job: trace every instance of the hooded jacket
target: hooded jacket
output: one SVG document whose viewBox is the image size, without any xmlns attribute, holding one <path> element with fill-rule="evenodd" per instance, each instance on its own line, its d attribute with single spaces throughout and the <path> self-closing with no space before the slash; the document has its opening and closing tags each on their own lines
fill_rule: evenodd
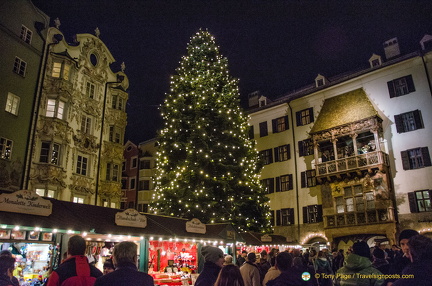
<svg viewBox="0 0 432 286">
<path fill-rule="evenodd" d="M 338 270 L 336 274 L 336 284 L 343 286 L 381 286 L 384 281 L 384 276 L 380 271 L 373 267 L 371 262 L 368 258 L 354 254 L 350 254 L 346 260 L 346 265 Z M 363 275 L 367 275 L 367 277 L 360 277 Z"/>
</svg>

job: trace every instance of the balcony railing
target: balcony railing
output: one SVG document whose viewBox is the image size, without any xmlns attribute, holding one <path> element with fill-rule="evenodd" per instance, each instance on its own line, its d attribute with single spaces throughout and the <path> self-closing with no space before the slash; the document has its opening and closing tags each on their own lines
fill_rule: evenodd
<svg viewBox="0 0 432 286">
<path fill-rule="evenodd" d="M 389 159 L 388 154 L 381 151 L 375 151 L 367 153 L 326 162 L 317 164 L 316 166 L 317 174 L 316 172 L 317 177 L 329 175 L 344 172 L 362 169 L 367 169 L 374 166 L 384 165 L 387 166 L 389 165 Z"/>
<path fill-rule="evenodd" d="M 325 228 L 340 227 L 351 226 L 364 225 L 394 222 L 393 208 L 389 208 L 387 209 L 382 209 L 368 210 L 364 212 L 357 212 L 343 213 L 325 216 Z"/>
</svg>

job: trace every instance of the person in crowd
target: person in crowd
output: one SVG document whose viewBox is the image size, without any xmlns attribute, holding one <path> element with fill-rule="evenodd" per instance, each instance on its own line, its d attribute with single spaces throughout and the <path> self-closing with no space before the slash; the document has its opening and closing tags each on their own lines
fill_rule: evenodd
<svg viewBox="0 0 432 286">
<path fill-rule="evenodd" d="M 309 260 L 310 252 L 308 247 L 303 254 L 303 257 L 306 264 L 308 264 Z"/>
<path fill-rule="evenodd" d="M 314 263 L 314 271 L 320 275 L 319 279 L 318 277 L 319 285 L 324 286 L 331 286 L 332 284 L 332 280 L 331 278 L 327 278 L 326 275 L 330 275 L 333 274 L 330 263 L 326 256 L 325 252 L 321 251 L 319 251 Z"/>
<path fill-rule="evenodd" d="M 343 266 L 344 262 L 344 251 L 343 249 L 339 249 L 339 251 L 337 251 L 337 255 L 336 256 L 333 260 L 333 270 L 335 274 L 337 270 Z"/>
<path fill-rule="evenodd" d="M 367 243 L 363 241 L 357 241 L 352 247 L 352 253 L 348 255 L 345 266 L 339 269 L 336 274 L 336 285 L 340 285 L 343 286 L 347 285 L 368 286 L 381 286 L 385 279 L 380 278 L 381 272 L 372 266 L 370 249 Z M 360 275 L 370 275 L 379 277 L 374 279 L 374 277 L 367 279 L 360 277 Z"/>
<path fill-rule="evenodd" d="M 105 261 L 103 265 L 103 274 L 105 275 L 114 271 L 115 269 L 115 267 L 114 267 L 112 259 L 109 259 L 105 260 Z"/>
<path fill-rule="evenodd" d="M 211 246 L 203 246 L 201 252 L 204 257 L 205 262 L 203 270 L 198 277 L 195 283 L 195 286 L 213 286 L 216 281 L 220 271 L 223 266 L 224 260 L 224 256 L 223 252 L 220 248 Z"/>
<path fill-rule="evenodd" d="M 15 262 L 15 258 L 13 254 L 8 250 L 2 250 L 0 253 L 0 257 L 4 256 L 13 258 Z M 17 277 L 14 276 L 16 275 L 12 275 L 11 280 L 13 285 L 19 285 L 19 282 Z M 14 273 L 16 269 L 15 268 L 12 274 L 14 274 Z M 22 267 L 20 266 L 21 271 L 22 273 Z M 17 272 L 19 272 L 18 270 Z"/>
<path fill-rule="evenodd" d="M 270 263 L 268 259 L 268 255 L 266 251 L 267 250 L 262 250 L 260 254 L 260 260 L 257 264 L 258 267 L 260 272 L 260 282 L 262 283 L 264 278 L 266 274 L 270 268 L 271 267 Z"/>
<path fill-rule="evenodd" d="M 240 268 L 241 275 L 242 275 L 245 286 L 261 286 L 260 273 L 260 272 L 256 264 L 256 254 L 252 252 L 251 252 L 247 254 L 247 258 L 246 261 Z"/>
<path fill-rule="evenodd" d="M 401 275 L 404 268 L 410 264 L 411 263 L 410 256 L 410 250 L 408 244 L 410 238 L 419 234 L 417 231 L 410 229 L 406 229 L 402 231 L 401 230 L 398 241 L 399 241 L 399 245 L 401 249 L 402 255 L 395 257 L 393 264 L 390 265 L 389 272 L 390 275 L 394 275 L 396 274 Z M 391 279 L 387 279 L 385 284 L 384 285 L 390 286 L 392 282 L 393 282 L 397 279 L 392 278 Z"/>
<path fill-rule="evenodd" d="M 310 273 L 311 280 L 313 285 L 317 286 L 318 285 L 318 281 L 315 277 L 315 273 L 316 273 L 313 266 L 311 265 L 305 265 L 305 263 L 302 257 L 293 257 L 292 267 L 300 273 L 302 273 L 306 272 Z"/>
<path fill-rule="evenodd" d="M 238 255 L 237 260 L 237 264 L 240 268 L 246 261 L 247 251 L 243 250 L 241 253 L 241 254 Z"/>
<path fill-rule="evenodd" d="M 223 264 L 224 266 L 233 264 L 233 257 L 230 255 L 226 255 L 224 258 L 224 262 Z"/>
<path fill-rule="evenodd" d="M 276 256 L 272 256 L 274 257 L 271 257 L 270 262 L 271 267 L 270 268 L 265 275 L 265 276 L 262 283 L 263 286 L 266 286 L 267 282 L 274 279 L 279 276 L 281 272 L 275 267 L 276 261 Z"/>
<path fill-rule="evenodd" d="M 15 277 L 15 281 L 17 282 L 13 282 L 12 279 L 13 275 L 12 274 L 15 267 L 15 260 L 16 259 L 11 256 L 5 255 L 0 255 L 0 286 L 19 286 L 19 282 L 18 284 Z"/>
<path fill-rule="evenodd" d="M 317 257 L 317 253 L 315 249 L 312 249 L 310 252 L 309 257 L 309 261 L 307 262 L 311 265 L 314 265 L 314 263 Z"/>
<path fill-rule="evenodd" d="M 384 274 L 388 274 L 390 265 L 388 261 L 385 259 L 385 255 L 384 251 L 380 248 L 375 248 L 373 251 L 373 261 L 372 265 L 382 273 Z"/>
<path fill-rule="evenodd" d="M 279 276 L 274 279 L 267 282 L 266 286 L 306 286 L 313 285 L 312 281 L 313 277 L 308 277 L 309 279 L 302 277 L 302 272 L 292 267 L 292 263 L 293 259 L 291 255 L 287 252 L 280 252 L 276 257 L 276 267 L 282 272 Z"/>
<path fill-rule="evenodd" d="M 235 265 L 231 263 L 231 264 L 224 266 L 219 273 L 219 274 L 215 283 L 214 286 L 245 286 L 242 276 L 238 267 L 238 266 Z"/>
<path fill-rule="evenodd" d="M 79 285 L 88 286 L 93 286 L 97 278 L 103 275 L 101 271 L 88 263 L 87 257 L 85 256 L 86 244 L 85 240 L 80 235 L 75 235 L 70 237 L 68 243 L 68 258 L 60 264 L 60 266 L 52 272 L 48 279 L 47 286 L 74 285 L 79 281 Z"/>
<path fill-rule="evenodd" d="M 139 286 L 153 286 L 154 282 L 153 278 L 149 275 L 143 272 L 139 272 L 137 268 L 137 245 L 133 242 L 124 241 L 118 244 L 116 244 L 113 250 L 113 264 L 116 269 L 112 272 L 107 274 L 100 277 L 96 280 L 95 286 L 114 286 L 118 285 Z"/>
<path fill-rule="evenodd" d="M 409 286 L 413 285 L 420 286 L 428 286 L 432 285 L 432 239 L 422 235 L 417 235 L 409 238 L 409 250 L 411 263 L 406 266 L 402 272 L 402 275 L 410 275 L 409 278 L 401 279 L 396 280 L 393 284 L 393 286 Z"/>
</svg>

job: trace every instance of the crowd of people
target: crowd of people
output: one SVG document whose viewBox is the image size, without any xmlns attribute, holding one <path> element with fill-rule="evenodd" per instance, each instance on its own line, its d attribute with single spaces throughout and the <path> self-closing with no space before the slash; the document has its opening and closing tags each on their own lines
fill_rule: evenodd
<svg viewBox="0 0 432 286">
<path fill-rule="evenodd" d="M 272 249 L 268 254 L 264 249 L 257 258 L 257 253 L 243 251 L 237 258 L 234 265 L 232 255 L 225 255 L 220 248 L 211 246 L 202 247 L 201 253 L 205 260 L 204 266 L 196 281 L 194 286 L 331 286 L 335 285 L 340 286 L 356 285 L 363 286 L 403 286 L 407 285 L 426 286 L 432 286 L 432 240 L 413 230 L 408 229 L 401 232 L 398 239 L 399 245 L 393 245 L 391 249 L 378 245 L 372 248 L 364 241 L 355 242 L 346 254 L 343 250 L 334 250 L 331 254 L 325 249 L 317 252 L 313 249 L 303 251 L 296 249 L 280 252 L 276 249 Z M 69 285 L 92 286 L 118 285 L 131 286 L 154 286 L 153 277 L 137 270 L 137 245 L 132 242 L 122 242 L 114 246 L 112 260 L 105 261 L 103 273 L 98 269 L 89 263 L 85 254 L 86 244 L 84 239 L 77 234 L 69 239 L 67 255 L 58 268 L 52 271 L 46 283 L 47 286 L 65 286 Z M 19 286 L 18 280 L 13 276 L 15 260 L 10 252 L 3 250 L 0 254 L 0 286 Z"/>
</svg>

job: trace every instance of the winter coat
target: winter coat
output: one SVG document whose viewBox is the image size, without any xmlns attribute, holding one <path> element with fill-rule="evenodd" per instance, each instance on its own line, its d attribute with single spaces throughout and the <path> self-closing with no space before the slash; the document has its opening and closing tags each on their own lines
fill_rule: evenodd
<svg viewBox="0 0 432 286">
<path fill-rule="evenodd" d="M 240 272 L 243 278 L 245 286 L 261 286 L 260 277 L 260 272 L 258 268 L 255 264 L 252 263 L 247 261 L 247 262 L 243 264 L 240 268 Z"/>
<path fill-rule="evenodd" d="M 314 261 L 314 268 L 316 272 L 316 273 L 320 273 L 331 274 L 333 273 L 329 262 L 326 258 L 322 257 L 318 258 Z"/>
<path fill-rule="evenodd" d="M 208 261 L 204 262 L 204 266 L 203 270 L 199 275 L 195 283 L 195 286 L 213 286 L 217 279 L 219 273 L 221 269 L 219 266 L 212 262 Z"/>
<path fill-rule="evenodd" d="M 312 286 L 314 277 L 311 276 L 309 280 L 305 282 L 302 278 L 302 274 L 303 273 L 298 270 L 293 268 L 289 268 L 289 270 L 282 272 L 279 276 L 272 280 L 268 281 L 266 285 L 269 286 Z"/>
<path fill-rule="evenodd" d="M 399 279 L 394 282 L 392 286 L 432 286 L 432 257 L 422 261 L 415 262 L 410 264 L 402 271 L 402 275 L 406 275 L 410 274 L 414 276 L 407 278 L 403 279 Z"/>
<path fill-rule="evenodd" d="M 125 262 L 127 263 L 122 263 L 118 265 L 114 271 L 98 278 L 93 286 L 116 286 L 120 285 L 135 286 L 154 286 L 154 281 L 152 277 L 146 273 L 142 272 L 139 272 L 135 264 Z"/>
<path fill-rule="evenodd" d="M 346 286 L 381 286 L 384 281 L 384 277 L 376 277 L 378 276 L 383 274 L 380 271 L 373 267 L 371 262 L 368 258 L 354 254 L 351 254 L 347 257 L 345 266 L 339 269 L 336 274 L 336 281 L 337 285 Z M 358 276 L 360 275 L 371 275 L 375 277 L 369 278 L 363 278 Z M 339 276 L 341 275 L 347 275 L 345 276 Z"/>
<path fill-rule="evenodd" d="M 390 265 L 386 259 L 375 258 L 374 262 L 371 264 L 382 273 L 384 274 L 388 274 L 389 272 Z"/>
<path fill-rule="evenodd" d="M 262 284 L 264 285 L 262 286 L 266 286 L 267 282 L 274 279 L 280 275 L 281 273 L 280 271 L 273 266 L 267 271 L 267 272 L 265 276 Z"/>
<path fill-rule="evenodd" d="M 0 274 L 0 286 L 14 286 L 13 282 L 12 282 L 10 277 L 6 275 L 2 274 L 1 276 Z"/>
</svg>

